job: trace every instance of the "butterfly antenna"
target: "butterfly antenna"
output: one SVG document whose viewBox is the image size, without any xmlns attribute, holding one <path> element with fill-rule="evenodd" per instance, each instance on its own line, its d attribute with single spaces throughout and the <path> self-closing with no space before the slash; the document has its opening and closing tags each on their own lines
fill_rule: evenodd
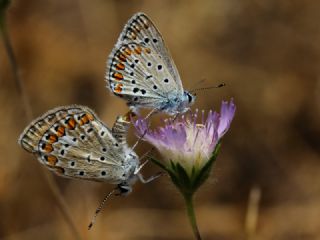
<svg viewBox="0 0 320 240">
<path fill-rule="evenodd" d="M 117 189 L 116 187 L 115 189 L 114 189 L 105 196 L 103 200 L 100 204 L 96 210 L 94 215 L 89 225 L 88 226 L 88 230 L 90 230 L 95 222 L 97 215 L 99 214 L 103 207 L 106 202 L 109 198 Z"/>
<path fill-rule="evenodd" d="M 192 84 L 192 88 L 195 88 L 193 87 L 198 86 L 204 83 L 206 80 L 207 79 L 203 78 L 201 79 L 196 82 Z"/>
<path fill-rule="evenodd" d="M 221 83 L 221 84 L 215 86 L 200 88 L 194 89 L 189 92 L 192 92 L 193 93 L 198 91 L 207 90 L 215 88 L 220 88 L 226 86 L 226 84 L 225 83 Z"/>
</svg>

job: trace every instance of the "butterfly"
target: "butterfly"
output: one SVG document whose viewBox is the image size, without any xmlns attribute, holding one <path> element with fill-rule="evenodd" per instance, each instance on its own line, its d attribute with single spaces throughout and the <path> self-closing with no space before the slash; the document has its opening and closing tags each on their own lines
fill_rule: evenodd
<svg viewBox="0 0 320 240">
<path fill-rule="evenodd" d="M 127 145 L 126 138 L 128 128 L 131 123 L 129 115 L 119 116 L 111 129 L 104 125 L 92 110 L 83 106 L 73 105 L 71 106 L 59 107 L 49 111 L 42 116 L 33 121 L 23 132 L 18 141 L 22 148 L 36 156 L 41 164 L 60 176 L 71 178 L 76 178 L 116 184 L 121 194 L 125 194 L 131 192 L 133 183 L 139 178 L 142 182 L 146 181 L 139 172 L 139 159 L 136 153 Z"/>
<path fill-rule="evenodd" d="M 128 106 L 134 111 L 141 108 L 148 108 L 155 112 L 161 111 L 171 115 L 175 115 L 186 112 L 195 100 L 195 96 L 189 92 L 184 90 L 182 84 L 179 74 L 160 33 L 148 17 L 143 13 L 136 13 L 127 23 L 124 28 L 107 61 L 107 71 L 105 77 L 107 84 L 107 88 L 117 96 L 122 98 L 127 101 Z"/>
<path fill-rule="evenodd" d="M 18 143 L 27 151 L 34 154 L 43 165 L 60 176 L 71 178 L 75 178 L 117 184 L 117 187 L 106 196 L 96 211 L 94 217 L 89 226 L 91 228 L 97 215 L 108 198 L 118 189 L 117 195 L 126 195 L 132 191 L 132 186 L 138 179 L 143 183 L 148 183 L 161 175 L 160 173 L 145 180 L 139 172 L 144 164 L 139 165 L 139 158 L 132 148 L 128 147 L 126 140 L 127 131 L 131 122 L 131 113 L 118 117 L 111 130 L 102 122 L 92 110 L 85 106 L 73 105 L 71 106 L 59 107 L 49 111 L 42 116 L 34 120 L 23 132 L 19 138 Z"/>
</svg>

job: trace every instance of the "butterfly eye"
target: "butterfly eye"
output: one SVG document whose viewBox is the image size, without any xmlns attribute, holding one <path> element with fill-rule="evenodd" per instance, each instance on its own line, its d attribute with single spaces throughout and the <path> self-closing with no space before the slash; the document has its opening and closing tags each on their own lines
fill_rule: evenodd
<svg viewBox="0 0 320 240">
<path fill-rule="evenodd" d="M 189 103 L 191 103 L 193 100 L 193 96 L 192 95 L 188 93 L 188 95 L 187 93 Z"/>
</svg>

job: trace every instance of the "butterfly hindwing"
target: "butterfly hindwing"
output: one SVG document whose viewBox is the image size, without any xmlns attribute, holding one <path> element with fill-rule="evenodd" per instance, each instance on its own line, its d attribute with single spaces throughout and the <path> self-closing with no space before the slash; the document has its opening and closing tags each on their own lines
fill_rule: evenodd
<svg viewBox="0 0 320 240">
<path fill-rule="evenodd" d="M 120 142 L 114 137 L 112 133 L 99 119 L 91 109 L 81 106 L 70 106 L 57 108 L 47 113 L 30 124 L 23 133 L 19 140 L 20 145 L 28 151 L 34 153 L 38 158 L 41 163 L 59 175 L 67 177 L 80 178 L 98 181 L 107 181 L 116 183 L 122 181 L 123 166 L 128 149 L 126 142 Z"/>
</svg>

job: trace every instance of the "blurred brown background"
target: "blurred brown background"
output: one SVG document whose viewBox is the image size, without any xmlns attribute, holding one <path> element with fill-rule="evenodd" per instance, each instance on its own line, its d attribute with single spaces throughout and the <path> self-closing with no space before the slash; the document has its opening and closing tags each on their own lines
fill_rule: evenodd
<svg viewBox="0 0 320 240">
<path fill-rule="evenodd" d="M 222 149 L 211 178 L 197 194 L 196 205 L 199 227 L 204 239 L 234 240 L 243 239 L 308 240 L 320 239 L 320 143 L 319 139 L 320 93 L 319 63 L 320 57 L 320 1 L 272 0 L 135 1 L 77 0 L 62 1 L 46 0 L 13 1 L 7 12 L 8 28 L 23 80 L 35 117 L 58 105 L 82 104 L 93 108 L 110 127 L 118 114 L 126 113 L 127 107 L 122 100 L 114 97 L 105 89 L 104 74 L 107 57 L 118 37 L 124 24 L 135 12 L 142 11 L 149 15 L 161 32 L 172 54 L 186 89 L 198 88 L 200 79 L 207 79 L 200 85 L 204 87 L 224 82 L 228 85 L 222 89 L 199 92 L 195 107 L 202 109 L 219 108 L 221 100 L 233 97 L 237 106 L 236 116 L 230 130 L 224 140 Z M 44 176 L 45 169 L 33 157 L 22 150 L 17 144 L 17 138 L 28 122 L 25 115 L 21 98 L 17 90 L 7 56 L 1 40 L 0 49 L 0 112 L 1 116 L 0 153 L 0 238 L 5 240 L 24 239 L 74 239 L 49 189 Z M 83 239 L 192 239 L 192 234 L 186 219 L 182 200 L 168 179 L 164 177 L 147 185 L 135 184 L 133 193 L 125 198 L 115 197 L 108 202 L 92 230 L 87 232 L 87 226 L 98 204 L 106 192 L 112 189 L 111 185 L 54 177 L 69 207 L 74 221 Z M 142 170 L 147 177 L 160 169 L 150 164 Z M 137 151 L 141 155 L 149 148 L 142 144 Z M 136 141 L 131 131 L 130 145 Z M 250 192 L 255 193 L 249 199 Z M 256 198 L 260 194 L 260 202 Z"/>
</svg>

